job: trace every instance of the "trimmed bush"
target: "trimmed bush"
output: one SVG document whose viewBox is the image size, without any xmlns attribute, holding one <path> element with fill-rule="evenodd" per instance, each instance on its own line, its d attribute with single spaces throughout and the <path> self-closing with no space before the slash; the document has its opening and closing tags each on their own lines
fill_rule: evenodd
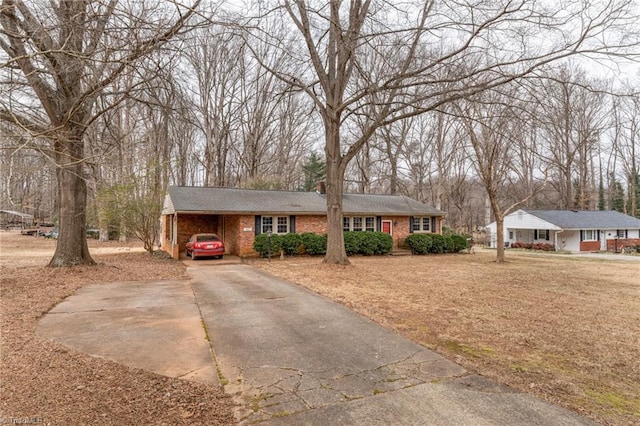
<svg viewBox="0 0 640 426">
<path fill-rule="evenodd" d="M 348 231 L 344 232 L 345 250 L 347 255 L 382 255 L 390 253 L 393 246 L 393 241 L 391 236 L 385 233 L 379 232 Z"/>
<path fill-rule="evenodd" d="M 275 256 L 280 255 L 281 250 L 286 254 L 290 256 L 298 254 L 321 255 L 326 254 L 327 240 L 327 235 L 319 235 L 312 233 L 307 233 L 299 234 L 292 233 L 282 235 L 272 234 L 271 241 L 271 256 Z M 393 241 L 391 236 L 385 233 L 379 232 L 354 232 L 344 232 L 345 248 L 347 255 L 385 255 L 391 252 L 393 245 Z M 261 234 L 255 237 L 253 245 L 254 250 L 262 257 L 267 257 L 269 252 L 268 234 Z"/>
<path fill-rule="evenodd" d="M 259 234 L 255 239 L 253 245 L 254 250 L 262 257 L 267 257 L 269 254 L 269 243 L 268 234 Z M 282 236 L 276 234 L 272 234 L 271 238 L 270 247 L 271 256 L 278 256 L 282 248 L 281 244 Z"/>
<path fill-rule="evenodd" d="M 431 253 L 432 241 L 431 234 L 410 234 L 405 240 L 405 245 L 410 249 L 413 254 L 420 255 L 425 255 Z"/>
<path fill-rule="evenodd" d="M 360 252 L 360 239 L 357 237 L 360 232 L 354 231 L 348 231 L 344 233 L 344 241 L 345 249 L 347 256 L 356 254 Z"/>
<path fill-rule="evenodd" d="M 444 236 L 439 234 L 432 234 L 432 245 L 431 252 L 434 253 L 444 253 L 446 248 L 446 240 Z"/>
<path fill-rule="evenodd" d="M 405 240 L 405 245 L 411 250 L 413 254 L 422 255 L 433 253 L 457 253 L 467 248 L 467 240 L 465 236 L 457 234 L 450 234 L 448 235 L 415 233 L 408 236 Z"/>
<path fill-rule="evenodd" d="M 300 234 L 302 241 L 303 248 L 303 252 L 309 255 L 322 255 L 326 254 L 327 240 L 327 234 L 320 235 L 313 233 L 303 233 Z"/>
<path fill-rule="evenodd" d="M 281 248 L 287 256 L 291 256 L 301 252 L 303 247 L 303 242 L 302 238 L 300 234 L 293 233 L 289 233 L 278 237 L 280 237 L 280 242 Z"/>
<path fill-rule="evenodd" d="M 379 255 L 384 255 L 388 254 L 392 251 L 393 247 L 393 238 L 388 234 L 380 232 L 375 233 L 376 247 L 374 254 Z"/>
<path fill-rule="evenodd" d="M 465 236 L 458 234 L 452 234 L 450 237 L 452 241 L 452 252 L 454 253 L 458 253 L 466 249 L 467 249 L 467 239 Z"/>
</svg>

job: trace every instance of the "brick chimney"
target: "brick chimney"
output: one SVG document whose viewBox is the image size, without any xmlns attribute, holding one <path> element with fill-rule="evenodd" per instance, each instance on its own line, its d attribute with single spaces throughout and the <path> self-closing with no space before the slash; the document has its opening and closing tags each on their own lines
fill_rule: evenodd
<svg viewBox="0 0 640 426">
<path fill-rule="evenodd" d="M 326 194 L 326 183 L 323 181 L 318 181 L 316 187 L 316 192 L 319 194 Z"/>
</svg>

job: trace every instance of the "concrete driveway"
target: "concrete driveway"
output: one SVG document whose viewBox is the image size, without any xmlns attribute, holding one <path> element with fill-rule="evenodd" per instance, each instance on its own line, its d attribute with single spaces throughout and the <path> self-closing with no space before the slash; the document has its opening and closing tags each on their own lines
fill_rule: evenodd
<svg viewBox="0 0 640 426">
<path fill-rule="evenodd" d="M 242 422 L 269 425 L 322 425 L 333 424 L 356 425 L 448 425 L 455 424 L 478 425 L 593 425 L 590 421 L 573 413 L 468 372 L 458 365 L 378 325 L 342 306 L 290 283 L 275 278 L 247 265 L 188 262 L 190 282 L 87 286 L 58 306 L 42 319 L 38 333 L 91 354 L 110 358 L 128 365 L 140 366 L 140 360 L 146 360 L 146 368 L 164 374 L 213 383 L 218 379 L 240 404 L 236 417 Z M 121 342 L 137 339 L 147 342 L 129 347 Z M 176 350 L 189 356 L 176 357 Z"/>
</svg>

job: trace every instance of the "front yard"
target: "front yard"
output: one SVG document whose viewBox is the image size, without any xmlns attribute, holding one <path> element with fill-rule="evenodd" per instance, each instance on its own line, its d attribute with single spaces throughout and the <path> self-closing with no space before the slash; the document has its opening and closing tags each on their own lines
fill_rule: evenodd
<svg viewBox="0 0 640 426">
<path fill-rule="evenodd" d="M 273 274 L 297 283 L 339 302 L 374 320 L 460 363 L 468 369 L 586 415 L 602 423 L 619 425 L 640 424 L 640 262 L 609 261 L 509 252 L 507 264 L 495 264 L 495 251 L 480 251 L 475 254 L 392 257 L 354 257 L 350 267 L 322 265 L 319 258 L 297 258 L 268 262 L 258 261 L 256 265 Z"/>
<path fill-rule="evenodd" d="M 483 375 L 587 415 L 604 424 L 627 425 L 640 423 L 640 262 L 606 261 L 508 251 L 509 264 L 494 264 L 494 251 L 479 251 L 475 254 L 392 257 L 353 257 L 351 267 L 322 265 L 320 258 L 301 257 L 284 260 L 256 261 L 254 265 L 321 293 Z M 51 269 L 44 266 L 53 253 L 54 241 L 0 232 L 2 356 L 0 360 L 0 417 L 19 419 L 34 417 L 51 424 L 66 423 L 120 424 L 135 421 L 158 424 L 233 424 L 231 400 L 218 389 L 156 375 L 78 353 L 34 334 L 37 321 L 45 312 L 85 284 L 108 281 L 186 278 L 184 264 L 150 257 L 136 244 L 101 243 L 90 240 L 91 250 L 100 265 L 90 268 Z"/>
</svg>

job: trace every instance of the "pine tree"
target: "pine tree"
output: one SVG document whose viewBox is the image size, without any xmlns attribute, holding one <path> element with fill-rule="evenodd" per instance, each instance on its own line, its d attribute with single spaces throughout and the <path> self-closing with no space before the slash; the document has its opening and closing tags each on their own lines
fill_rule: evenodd
<svg viewBox="0 0 640 426">
<path fill-rule="evenodd" d="M 613 185 L 614 185 L 612 197 L 611 202 L 611 209 L 620 212 L 624 212 L 625 206 L 625 196 L 624 189 L 621 183 L 617 180 L 615 180 Z"/>
<path fill-rule="evenodd" d="M 598 201 L 598 210 L 606 210 L 606 203 L 604 186 L 603 181 L 601 176 L 599 184 Z"/>
<path fill-rule="evenodd" d="M 304 176 L 304 184 L 302 190 L 308 192 L 315 190 L 317 183 L 326 179 L 326 162 L 314 151 L 309 156 L 303 166 Z"/>
</svg>

